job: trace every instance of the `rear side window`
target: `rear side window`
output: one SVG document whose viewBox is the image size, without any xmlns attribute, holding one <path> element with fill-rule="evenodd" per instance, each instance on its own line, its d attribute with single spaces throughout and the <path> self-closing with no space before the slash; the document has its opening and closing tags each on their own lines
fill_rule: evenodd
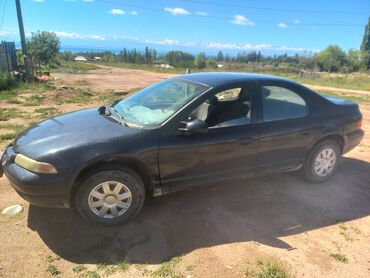
<svg viewBox="0 0 370 278">
<path fill-rule="evenodd" d="M 267 122 L 288 119 L 298 118 L 306 116 L 308 113 L 308 108 L 306 103 L 302 97 L 295 92 L 280 86 L 262 86 L 262 95 L 263 117 L 263 121 Z"/>
</svg>

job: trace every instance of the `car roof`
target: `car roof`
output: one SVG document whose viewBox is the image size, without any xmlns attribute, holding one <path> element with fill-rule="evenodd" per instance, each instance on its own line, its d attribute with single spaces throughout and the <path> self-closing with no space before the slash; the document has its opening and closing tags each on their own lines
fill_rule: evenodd
<svg viewBox="0 0 370 278">
<path fill-rule="evenodd" d="M 183 79 L 199 83 L 206 85 L 210 87 L 216 87 L 224 85 L 228 85 L 236 82 L 251 81 L 281 81 L 295 83 L 291 80 L 275 76 L 262 74 L 248 73 L 224 72 L 210 72 L 206 73 L 198 73 L 182 75 L 177 77 Z"/>
</svg>

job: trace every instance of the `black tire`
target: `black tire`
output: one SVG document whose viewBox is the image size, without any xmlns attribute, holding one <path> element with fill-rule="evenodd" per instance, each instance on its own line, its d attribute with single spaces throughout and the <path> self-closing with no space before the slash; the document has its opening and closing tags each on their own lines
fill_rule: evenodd
<svg viewBox="0 0 370 278">
<path fill-rule="evenodd" d="M 333 140 L 328 139 L 320 142 L 316 145 L 313 148 L 310 152 L 302 169 L 303 174 L 306 179 L 311 182 L 318 183 L 324 182 L 331 178 L 335 173 L 340 161 L 341 155 L 341 149 L 338 143 Z M 323 176 L 318 175 L 315 170 L 315 162 L 318 155 L 326 148 L 332 149 L 335 153 L 336 159 L 331 171 L 327 175 Z"/>
<path fill-rule="evenodd" d="M 84 218 L 91 222 L 104 225 L 115 225 L 124 223 L 131 219 L 139 213 L 144 203 L 145 197 L 145 187 L 141 178 L 133 170 L 126 168 L 119 168 L 121 169 L 107 170 L 102 170 L 96 173 L 87 176 L 77 190 L 75 197 L 75 204 L 78 211 Z M 98 185 L 108 181 L 113 181 L 124 184 L 129 190 L 131 194 L 131 203 L 128 209 L 123 214 L 113 218 L 105 218 L 97 215 L 89 206 L 89 196 L 91 191 Z"/>
</svg>

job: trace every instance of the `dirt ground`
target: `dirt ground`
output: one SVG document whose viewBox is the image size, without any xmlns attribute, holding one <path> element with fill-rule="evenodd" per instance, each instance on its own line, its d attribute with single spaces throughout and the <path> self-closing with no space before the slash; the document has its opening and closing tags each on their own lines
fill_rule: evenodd
<svg viewBox="0 0 370 278">
<path fill-rule="evenodd" d="M 328 182 L 321 184 L 310 184 L 301 179 L 298 174 L 293 173 L 262 177 L 228 184 L 216 184 L 148 200 L 139 216 L 126 225 L 108 228 L 95 226 L 86 222 L 70 209 L 47 209 L 30 206 L 16 194 L 5 177 L 0 179 L 0 210 L 12 204 L 23 204 L 24 212 L 14 217 L 0 216 L 0 277 L 53 277 L 52 273 L 60 277 L 137 277 L 145 276 L 176 277 L 242 277 L 258 259 L 273 257 L 280 261 L 295 277 L 370 277 L 370 105 L 360 105 L 363 116 L 363 125 L 366 135 L 360 146 L 345 155 L 336 175 Z M 90 87 L 97 91 L 106 89 L 123 90 L 144 86 L 169 76 L 155 73 L 136 70 L 104 68 L 87 74 L 57 74 L 59 84 Z M 62 104 L 58 108 L 61 112 L 79 109 L 82 105 L 72 104 Z M 170 265 L 163 262 L 175 257 L 179 258 L 169 271 L 159 272 Z M 335 253 L 343 255 L 349 261 L 341 262 L 332 258 Z M 123 262 L 125 267 L 118 270 L 109 267 Z M 16 105 L 0 103 L 2 107 L 12 107 Z M 61 273 L 52 272 L 51 265 Z M 98 101 L 83 106 L 97 105 Z"/>
<path fill-rule="evenodd" d="M 82 85 L 90 87 L 97 91 L 106 90 L 113 90 L 117 91 L 122 90 L 128 90 L 134 88 L 138 88 L 147 86 L 162 79 L 165 79 L 176 75 L 173 74 L 165 74 L 133 69 L 100 66 L 101 68 L 96 70 L 92 70 L 85 74 L 79 74 L 57 73 L 53 75 L 58 79 L 60 78 L 64 84 L 72 86 L 78 86 Z"/>
</svg>

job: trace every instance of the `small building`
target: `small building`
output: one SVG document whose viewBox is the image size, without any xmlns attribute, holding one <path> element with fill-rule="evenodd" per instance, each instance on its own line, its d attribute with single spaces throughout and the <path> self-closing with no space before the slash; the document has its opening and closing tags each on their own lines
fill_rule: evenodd
<svg viewBox="0 0 370 278">
<path fill-rule="evenodd" d="M 223 68 L 225 66 L 222 64 L 217 64 L 217 68 Z"/>
<path fill-rule="evenodd" d="M 0 45 L 0 71 L 4 71 L 11 72 L 17 69 L 17 61 L 15 43 L 13 42 L 8 42 L 2 41 Z"/>
<path fill-rule="evenodd" d="M 153 63 L 153 67 L 162 68 L 170 69 L 175 68 L 164 61 L 158 60 L 159 61 L 154 61 Z"/>
<path fill-rule="evenodd" d="M 74 60 L 76 61 L 80 61 L 84 62 L 88 61 L 85 57 L 81 56 L 76 56 Z"/>
<path fill-rule="evenodd" d="M 96 61 L 100 61 L 101 59 L 101 57 L 97 56 L 98 57 L 94 57 L 95 62 Z"/>
</svg>

